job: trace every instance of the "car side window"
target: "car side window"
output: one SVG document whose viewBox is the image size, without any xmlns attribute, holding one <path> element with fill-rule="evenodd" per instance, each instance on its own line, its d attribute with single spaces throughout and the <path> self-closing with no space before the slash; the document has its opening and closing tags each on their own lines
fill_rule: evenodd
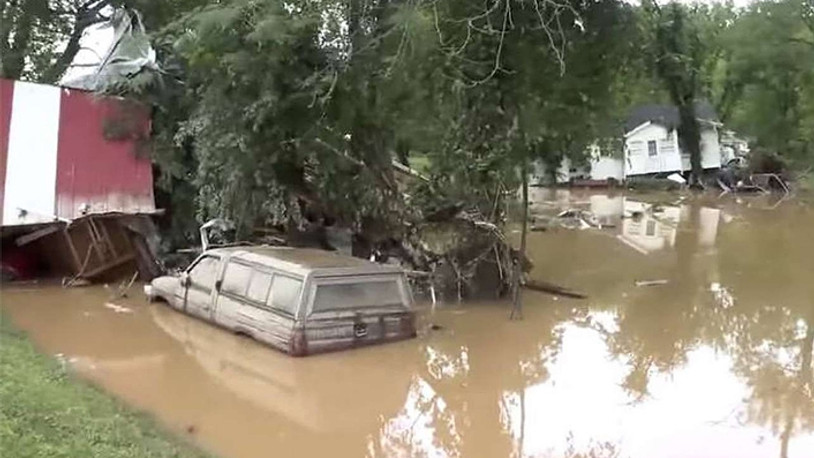
<svg viewBox="0 0 814 458">
<path fill-rule="evenodd" d="M 265 304 L 266 302 L 269 291 L 272 281 L 272 276 L 271 274 L 259 271 L 254 271 L 249 282 L 247 294 L 248 299 L 249 299 L 260 304 Z"/>
<path fill-rule="evenodd" d="M 240 296 L 244 296 L 252 273 L 252 268 L 243 264 L 233 262 L 229 262 L 226 268 L 223 281 L 220 291 Z"/>
<path fill-rule="evenodd" d="M 194 285 L 209 290 L 211 290 L 214 285 L 220 260 L 214 257 L 209 256 L 201 259 L 193 266 L 189 273 L 190 282 Z"/>
<path fill-rule="evenodd" d="M 274 275 L 271 290 L 268 299 L 268 305 L 275 309 L 294 315 L 296 313 L 299 302 L 299 298 L 302 287 L 302 281 L 294 278 L 281 275 Z"/>
</svg>

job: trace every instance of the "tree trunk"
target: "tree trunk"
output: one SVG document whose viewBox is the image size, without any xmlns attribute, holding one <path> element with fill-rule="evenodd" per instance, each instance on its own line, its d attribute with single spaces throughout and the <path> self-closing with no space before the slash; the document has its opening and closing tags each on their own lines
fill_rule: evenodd
<svg viewBox="0 0 814 458">
<path fill-rule="evenodd" d="M 522 217 L 522 221 L 521 240 L 519 254 L 512 264 L 513 268 L 513 307 L 510 315 L 510 319 L 522 319 L 522 294 L 521 281 L 523 274 L 523 261 L 525 258 L 527 239 L 528 219 L 528 210 L 529 206 L 528 197 L 528 171 L 527 162 L 525 159 L 521 170 L 522 178 L 522 204 L 523 208 Z"/>
<path fill-rule="evenodd" d="M 80 42 L 85 30 L 94 25 L 109 19 L 99 14 L 102 10 L 111 4 L 111 0 L 94 0 L 79 8 L 74 19 L 73 28 L 69 37 L 66 47 L 53 64 L 48 70 L 44 72 L 42 80 L 47 83 L 57 83 L 67 70 L 81 48 Z"/>
<path fill-rule="evenodd" d="M 402 164 L 408 167 L 410 166 L 409 159 L 409 144 L 404 140 L 398 140 L 396 143 L 396 148 L 395 150 L 398 161 Z"/>
<path fill-rule="evenodd" d="M 523 215 L 520 250 L 521 258 L 525 256 L 526 251 L 527 239 L 528 218 L 529 206 L 528 172 L 525 162 L 522 171 L 523 174 L 522 179 L 522 195 Z"/>
<path fill-rule="evenodd" d="M 75 25 L 64 51 L 57 59 L 55 63 L 43 74 L 42 82 L 47 83 L 56 84 L 64 74 L 74 59 L 80 48 L 80 40 L 83 34 L 84 29 L 80 29 Z"/>
<path fill-rule="evenodd" d="M 690 157 L 691 171 L 689 182 L 691 186 L 700 186 L 701 179 L 703 171 L 701 160 L 700 133 L 700 127 L 696 116 L 693 101 L 679 105 L 679 109 L 680 125 L 678 129 L 678 133 L 681 146 L 684 151 L 688 152 Z"/>
</svg>

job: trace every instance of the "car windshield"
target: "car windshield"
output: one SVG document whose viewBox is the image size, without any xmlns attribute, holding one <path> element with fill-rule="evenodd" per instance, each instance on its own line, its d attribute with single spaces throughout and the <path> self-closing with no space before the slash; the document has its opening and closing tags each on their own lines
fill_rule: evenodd
<svg viewBox="0 0 814 458">
<path fill-rule="evenodd" d="M 403 306 L 401 289 L 397 278 L 386 278 L 388 279 L 362 280 L 355 282 L 329 283 L 317 284 L 313 308 L 314 312 L 330 310 L 342 310 L 371 307 L 392 306 Z"/>
</svg>

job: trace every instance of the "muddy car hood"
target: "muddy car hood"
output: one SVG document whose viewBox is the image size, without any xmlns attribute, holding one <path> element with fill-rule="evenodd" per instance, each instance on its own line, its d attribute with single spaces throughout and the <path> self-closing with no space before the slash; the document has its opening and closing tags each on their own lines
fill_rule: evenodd
<svg viewBox="0 0 814 458">
<path fill-rule="evenodd" d="M 180 276 L 162 276 L 154 279 L 150 282 L 152 296 L 156 295 L 166 294 L 173 295 L 180 286 Z"/>
</svg>

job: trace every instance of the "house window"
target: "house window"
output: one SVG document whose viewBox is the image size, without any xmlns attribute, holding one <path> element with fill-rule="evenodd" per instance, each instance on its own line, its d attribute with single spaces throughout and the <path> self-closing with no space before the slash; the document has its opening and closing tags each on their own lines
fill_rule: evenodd
<svg viewBox="0 0 814 458">
<path fill-rule="evenodd" d="M 658 153 L 657 148 L 657 143 L 655 140 L 651 140 L 647 142 L 648 150 L 648 156 L 652 157 L 657 156 Z"/>
</svg>

